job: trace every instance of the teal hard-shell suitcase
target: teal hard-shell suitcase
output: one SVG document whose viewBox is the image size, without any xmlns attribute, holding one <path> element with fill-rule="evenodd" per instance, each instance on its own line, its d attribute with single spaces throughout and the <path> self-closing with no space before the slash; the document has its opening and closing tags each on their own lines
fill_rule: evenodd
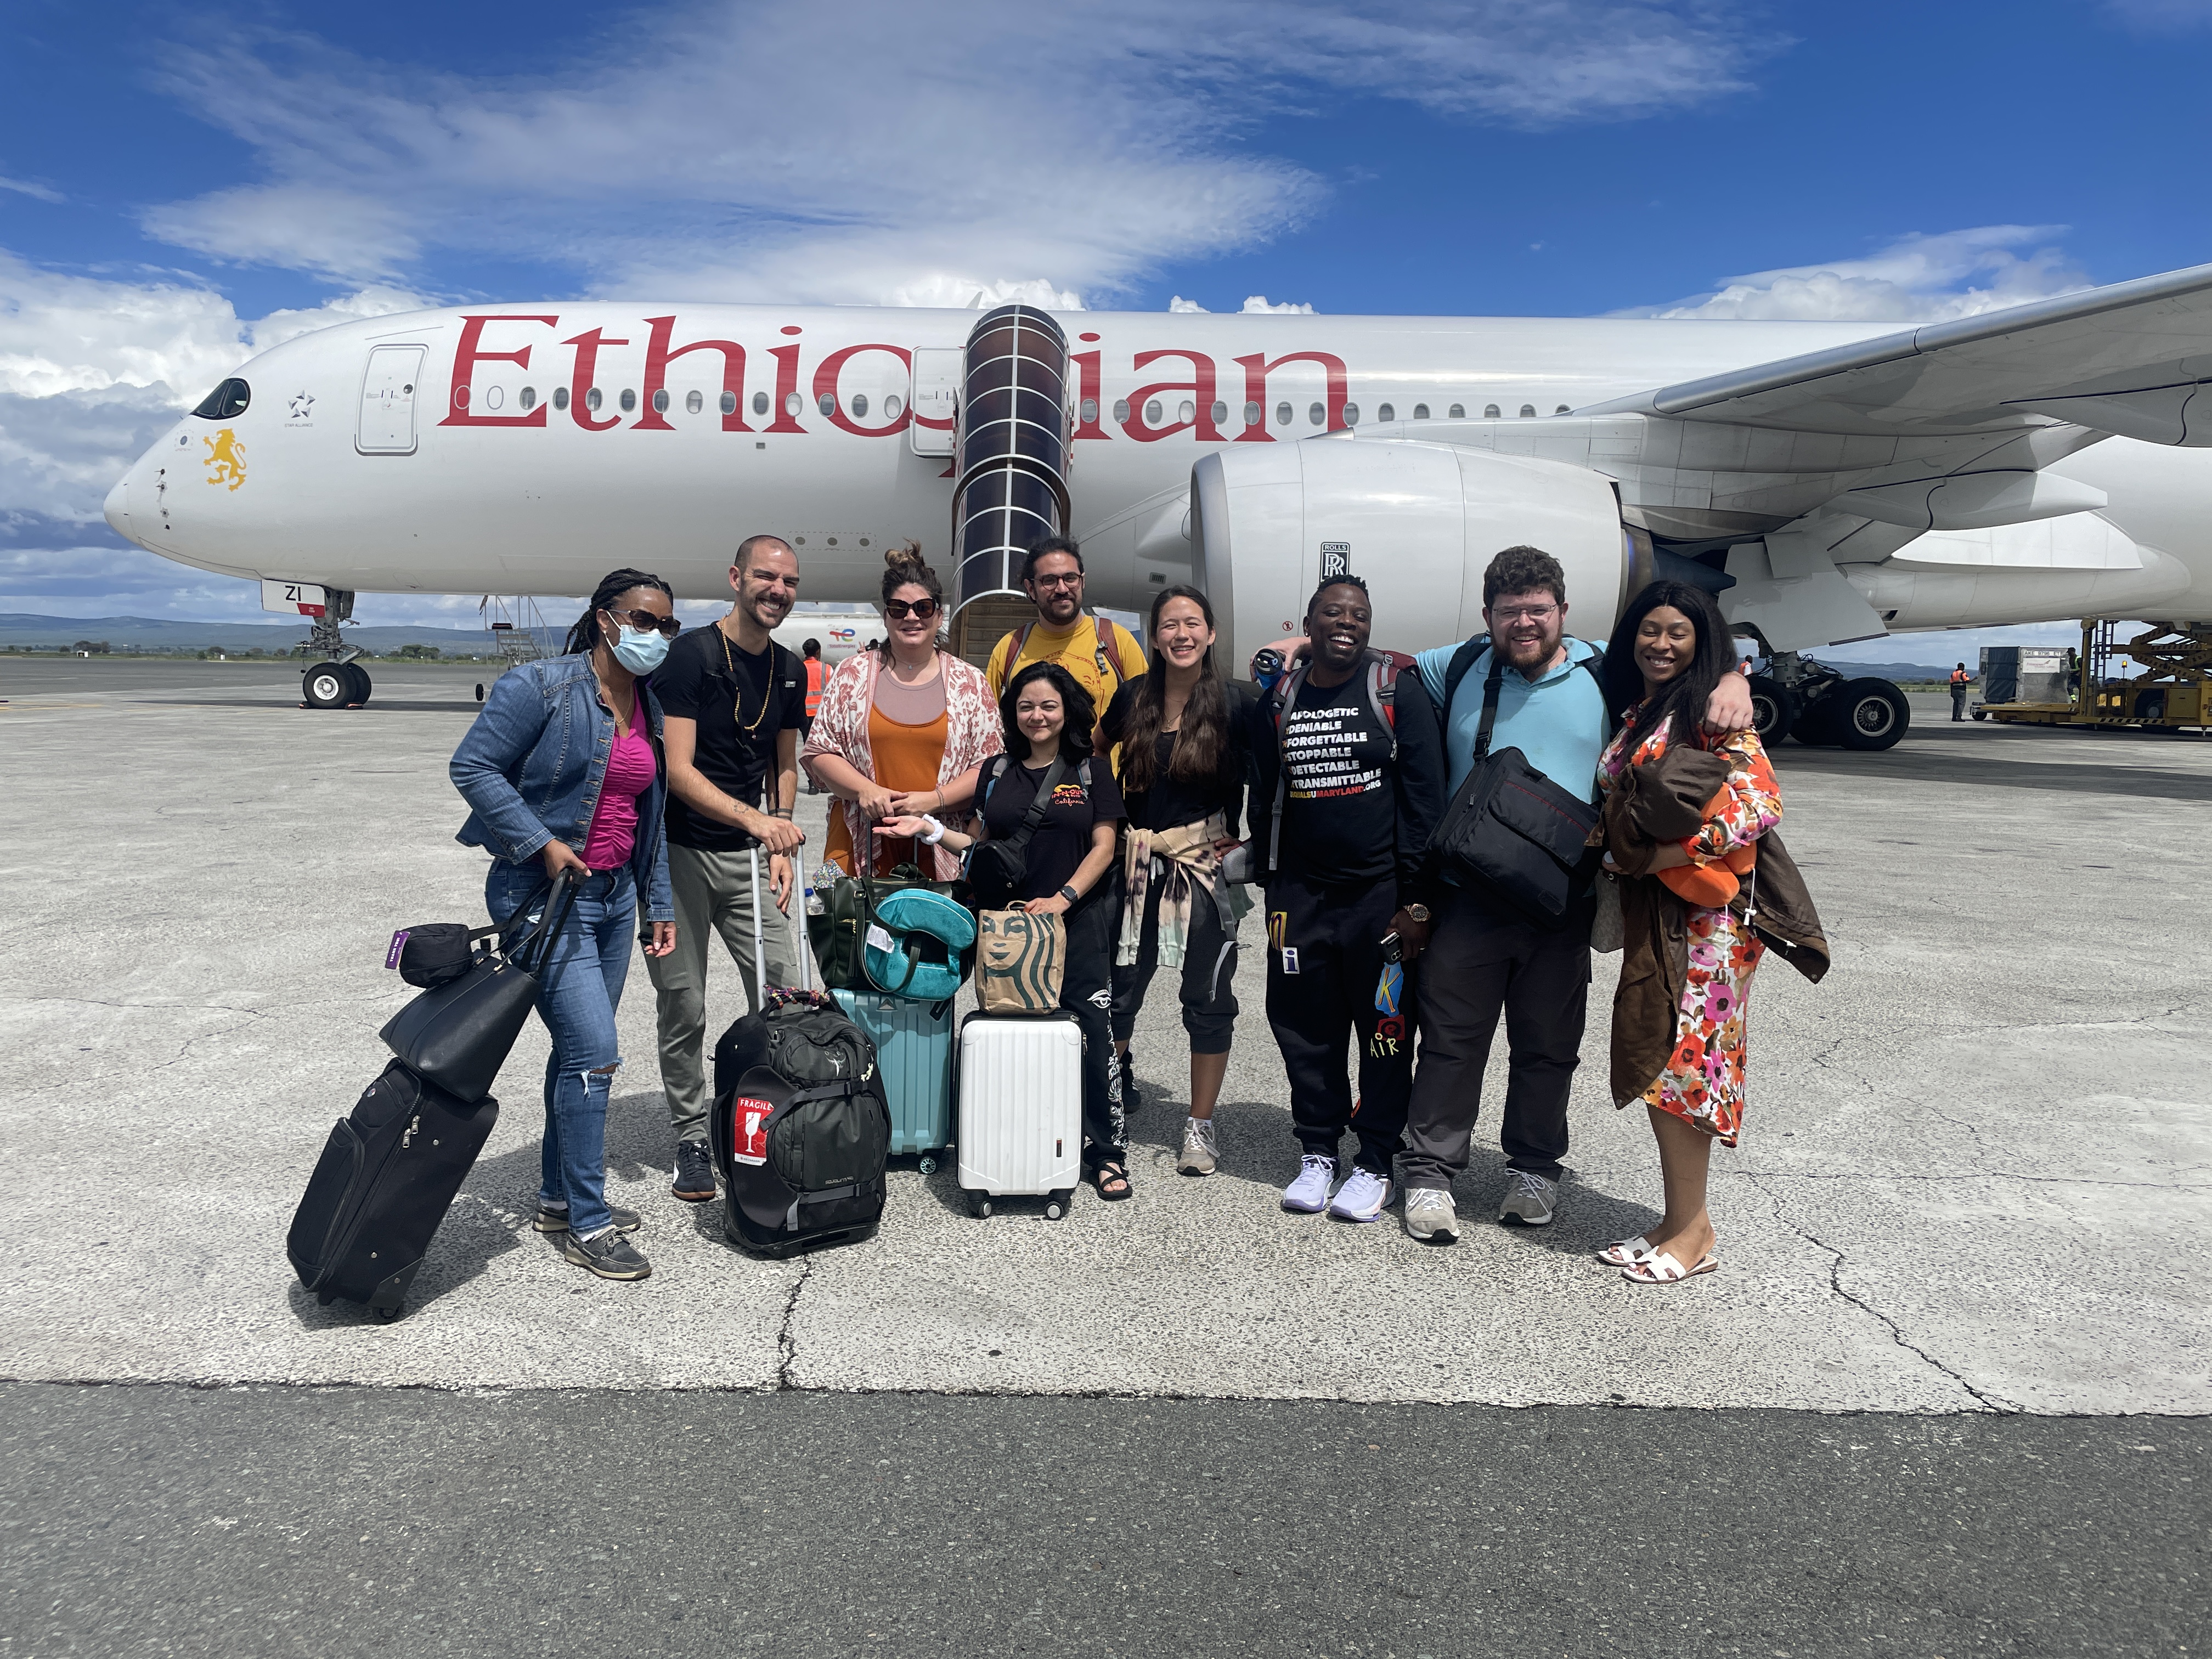
<svg viewBox="0 0 2212 1659">
<path fill-rule="evenodd" d="M 956 1023 L 953 999 L 933 1003 L 841 988 L 833 992 L 841 1008 L 873 1041 L 893 1125 L 890 1150 L 892 1155 L 921 1154 L 922 1173 L 934 1172 L 938 1155 L 951 1143 L 952 1080 Z"/>
</svg>

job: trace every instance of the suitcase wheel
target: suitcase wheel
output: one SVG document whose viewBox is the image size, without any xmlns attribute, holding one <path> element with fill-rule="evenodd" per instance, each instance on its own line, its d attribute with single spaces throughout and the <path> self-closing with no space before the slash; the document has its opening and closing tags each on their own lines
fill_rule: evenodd
<svg viewBox="0 0 2212 1659">
<path fill-rule="evenodd" d="M 388 1323 L 397 1320 L 404 1311 L 404 1305 L 387 1308 L 380 1307 L 373 1308 L 372 1311 L 380 1322 Z"/>
<path fill-rule="evenodd" d="M 968 1193 L 968 1202 L 971 1215 L 979 1219 L 988 1218 L 992 1213 L 993 1205 L 989 1193 L 978 1190 L 972 1190 Z"/>
<path fill-rule="evenodd" d="M 931 1175 L 936 1172 L 939 1167 L 939 1160 L 933 1152 L 924 1152 L 920 1158 L 918 1165 L 919 1172 L 924 1176 Z"/>
<path fill-rule="evenodd" d="M 1067 1214 L 1073 1195 L 1071 1192 L 1056 1192 L 1047 1194 L 1042 1212 L 1045 1220 L 1059 1221 Z"/>
</svg>

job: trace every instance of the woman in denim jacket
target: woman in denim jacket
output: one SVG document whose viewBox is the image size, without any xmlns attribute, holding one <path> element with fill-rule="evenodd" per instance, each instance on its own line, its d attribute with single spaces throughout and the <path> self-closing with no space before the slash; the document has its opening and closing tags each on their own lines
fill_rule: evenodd
<svg viewBox="0 0 2212 1659">
<path fill-rule="evenodd" d="M 620 1063 L 615 1015 L 629 965 L 629 941 L 642 890 L 651 956 L 672 951 L 676 933 L 663 823 L 665 789 L 660 712 L 643 678 L 659 664 L 680 626 L 672 617 L 672 591 L 659 576 L 623 568 L 604 579 L 558 658 L 522 664 L 501 677 L 451 762 L 448 773 L 471 811 L 457 839 L 492 852 L 485 898 L 492 921 L 504 927 L 527 904 L 531 921 L 542 915 L 546 883 L 567 871 L 577 880 L 574 903 L 544 968 L 538 1008 L 553 1039 L 544 1088 L 546 1112 L 537 1231 L 557 1237 L 565 1259 L 606 1279 L 643 1279 L 651 1266 L 624 1237 L 642 1224 L 635 1212 L 608 1206 L 604 1195 L 605 1119 L 612 1076 Z"/>
</svg>

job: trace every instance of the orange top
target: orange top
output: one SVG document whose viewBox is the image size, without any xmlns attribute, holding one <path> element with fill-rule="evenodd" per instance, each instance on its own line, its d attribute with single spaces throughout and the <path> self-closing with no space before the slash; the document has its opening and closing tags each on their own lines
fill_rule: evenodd
<svg viewBox="0 0 2212 1659">
<path fill-rule="evenodd" d="M 914 726 L 890 720 L 878 708 L 869 710 L 868 740 L 875 781 L 895 792 L 915 793 L 936 790 L 948 736 L 948 714 L 941 710 L 932 721 Z M 900 863 L 919 862 L 919 848 L 915 839 L 876 836 L 876 874 L 887 874 Z M 854 868 L 852 836 L 843 812 L 832 812 L 824 856 L 848 871 Z"/>
<path fill-rule="evenodd" d="M 806 658 L 803 659 L 806 685 L 804 710 L 805 717 L 811 719 L 817 714 L 826 674 L 826 666 L 819 658 Z"/>
</svg>

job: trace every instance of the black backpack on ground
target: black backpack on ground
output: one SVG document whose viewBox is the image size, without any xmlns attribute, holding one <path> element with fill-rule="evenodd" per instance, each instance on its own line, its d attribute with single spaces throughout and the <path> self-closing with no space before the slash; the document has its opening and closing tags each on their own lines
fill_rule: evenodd
<svg viewBox="0 0 2212 1659">
<path fill-rule="evenodd" d="M 778 1256 L 823 1243 L 855 1241 L 874 1231 L 884 1206 L 891 1119 L 872 1042 L 825 992 L 767 988 L 758 902 L 754 906 L 758 1011 L 734 1021 L 715 1046 L 714 1105 L 709 1118 L 709 1151 L 725 1190 L 725 1236 L 744 1249 Z M 803 938 L 797 942 L 801 981 L 811 981 L 811 957 Z M 803 866 L 795 874 L 794 890 L 804 889 Z"/>
</svg>

